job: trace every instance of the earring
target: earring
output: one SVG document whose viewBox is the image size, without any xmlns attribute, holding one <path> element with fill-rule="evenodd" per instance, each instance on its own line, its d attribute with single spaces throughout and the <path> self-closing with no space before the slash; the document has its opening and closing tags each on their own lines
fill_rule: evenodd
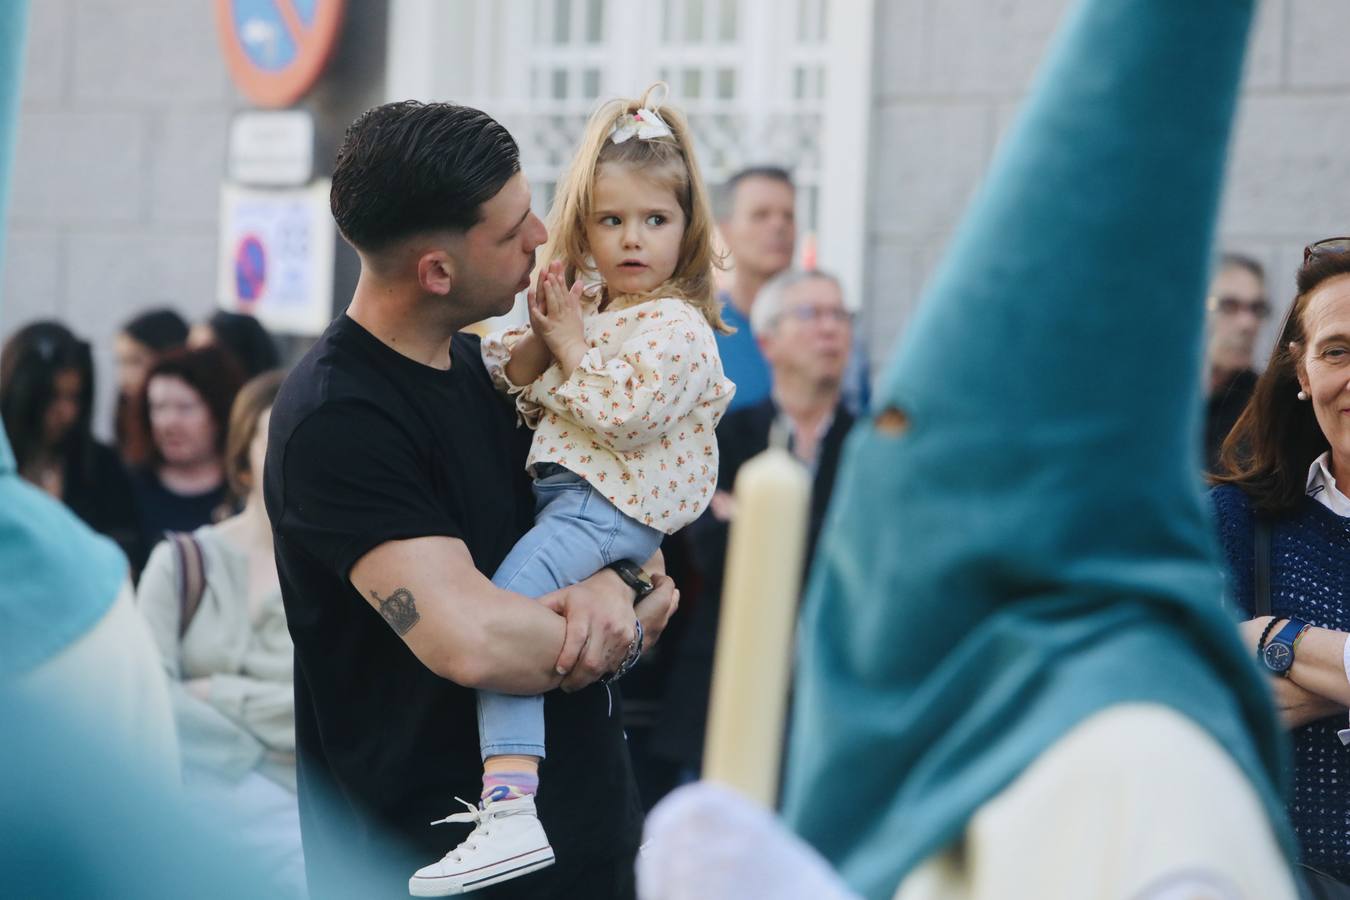
<svg viewBox="0 0 1350 900">
<path fill-rule="evenodd" d="M 1301 390 L 1297 394 L 1297 398 L 1301 401 L 1305 401 L 1309 399 L 1308 395 L 1305 391 Z"/>
</svg>

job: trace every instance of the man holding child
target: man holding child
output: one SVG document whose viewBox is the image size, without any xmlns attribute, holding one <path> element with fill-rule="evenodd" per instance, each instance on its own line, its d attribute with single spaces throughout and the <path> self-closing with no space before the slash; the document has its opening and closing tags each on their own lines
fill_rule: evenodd
<svg viewBox="0 0 1350 900">
<path fill-rule="evenodd" d="M 656 640 L 678 601 L 672 582 L 656 575 L 656 589 L 634 607 L 634 590 L 609 569 L 537 601 L 494 587 L 488 577 L 532 523 L 531 489 L 524 465 L 530 436 L 495 390 L 466 325 L 507 311 L 527 283 L 546 230 L 533 212 L 515 141 L 497 122 L 479 111 L 450 105 L 403 102 L 374 108 L 352 124 L 337 160 L 331 202 L 338 228 L 360 255 L 362 270 L 353 300 L 289 376 L 273 410 L 265 487 L 287 615 L 294 642 L 300 801 L 309 884 L 315 896 L 405 896 L 408 874 L 444 851 L 447 838 L 427 824 L 444 815 L 454 796 L 478 797 L 480 774 L 475 689 L 546 696 L 549 747 L 538 811 L 557 849 L 555 866 L 481 892 L 484 897 L 631 898 L 641 815 L 615 697 L 593 681 L 621 666 L 640 628 L 647 646 Z"/>
</svg>

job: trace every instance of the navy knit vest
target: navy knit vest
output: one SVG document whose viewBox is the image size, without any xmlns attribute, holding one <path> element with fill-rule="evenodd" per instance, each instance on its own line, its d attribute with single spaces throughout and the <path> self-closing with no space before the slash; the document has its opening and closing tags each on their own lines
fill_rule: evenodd
<svg viewBox="0 0 1350 900">
<path fill-rule="evenodd" d="M 1342 518 L 1311 498 L 1304 497 L 1295 513 L 1273 520 L 1271 547 L 1271 613 L 1278 617 L 1296 617 L 1318 627 L 1350 632 L 1350 518 Z M 1307 864 L 1350 882 L 1350 747 L 1343 746 L 1336 733 L 1347 726 L 1347 716 L 1340 714 L 1309 724 L 1292 732 L 1294 747 L 1293 793 L 1288 802 L 1288 811 Z M 1231 601 L 1249 618 L 1254 605 L 1254 516 L 1246 494 L 1238 486 L 1221 485 L 1210 491 L 1228 567 L 1228 585 Z"/>
</svg>

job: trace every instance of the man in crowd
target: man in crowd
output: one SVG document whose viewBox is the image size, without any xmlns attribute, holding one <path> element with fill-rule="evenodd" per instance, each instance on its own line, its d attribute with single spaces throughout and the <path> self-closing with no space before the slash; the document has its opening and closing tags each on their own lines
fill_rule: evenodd
<svg viewBox="0 0 1350 900">
<path fill-rule="evenodd" d="M 759 403 L 768 396 L 770 385 L 769 368 L 752 333 L 750 317 L 757 295 L 768 281 L 791 266 L 796 238 L 795 206 L 796 192 L 791 177 L 785 169 L 765 166 L 744 169 L 731 177 L 723 188 L 719 230 L 733 261 L 729 284 L 722 295 L 724 320 L 738 330 L 735 334 L 718 336 L 719 348 L 725 373 L 738 387 L 729 412 Z"/>
<path fill-rule="evenodd" d="M 428 825 L 451 811 L 454 796 L 478 797 L 481 771 L 474 689 L 546 695 L 548 751 L 537 809 L 556 850 L 556 865 L 482 891 L 483 898 L 631 898 L 641 815 L 620 722 L 619 700 L 593 681 L 618 667 L 637 636 L 635 613 L 650 641 L 664 628 L 677 599 L 668 578 L 634 608 L 634 591 L 611 570 L 537 602 L 493 587 L 488 578 L 532 521 L 531 489 L 523 468 L 530 437 L 491 385 L 475 337 L 460 333 L 464 325 L 507 312 L 527 281 L 546 231 L 532 210 L 514 139 L 483 112 L 447 104 L 404 102 L 375 107 L 351 125 L 336 162 L 330 203 L 338 228 L 361 257 L 361 274 L 351 303 L 288 377 L 272 412 L 265 486 L 285 607 L 295 647 L 295 706 L 301 817 L 308 881 L 314 897 L 407 897 L 411 873 L 440 859 L 464 834 Z"/>
<path fill-rule="evenodd" d="M 703 580 L 703 589 L 678 649 L 655 746 L 690 774 L 696 774 L 701 762 L 729 526 L 737 511 L 730 492 L 740 465 L 768 446 L 775 423 L 786 431 L 790 451 L 814 474 L 803 570 L 809 564 L 831 495 L 843 443 L 854 421 L 842 400 L 842 385 L 853 339 L 852 316 L 845 306 L 839 282 L 826 272 L 786 271 L 772 279 L 760 289 L 749 322 L 770 370 L 770 392 L 757 403 L 728 414 L 717 429 L 720 458 L 719 489 L 708 512 L 687 530 Z"/>
<path fill-rule="evenodd" d="M 729 411 L 753 406 L 766 398 L 770 385 L 769 367 L 751 327 L 752 311 L 758 293 L 769 280 L 792 266 L 797 234 L 795 214 L 796 189 L 789 172 L 776 166 L 762 166 L 743 169 L 731 177 L 722 188 L 718 228 L 731 257 L 730 282 L 722 294 L 724 320 L 739 330 L 735 334 L 717 336 L 725 372 L 738 387 Z M 843 383 L 844 401 L 853 412 L 866 408 L 869 377 L 866 356 L 860 343 L 854 343 Z"/>
<path fill-rule="evenodd" d="M 1207 393 L 1205 447 L 1207 469 L 1215 470 L 1222 444 L 1248 402 L 1257 380 L 1257 373 L 1253 370 L 1254 346 L 1261 327 L 1272 310 L 1266 295 L 1264 271 L 1260 263 L 1245 255 L 1225 254 L 1211 283 L 1207 304 L 1208 339 L 1206 365 Z"/>
</svg>

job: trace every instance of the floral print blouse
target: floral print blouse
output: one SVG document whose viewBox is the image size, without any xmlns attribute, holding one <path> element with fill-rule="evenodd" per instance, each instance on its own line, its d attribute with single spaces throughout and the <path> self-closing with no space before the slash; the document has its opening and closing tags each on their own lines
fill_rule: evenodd
<svg viewBox="0 0 1350 900">
<path fill-rule="evenodd" d="M 673 533 L 696 519 L 708 505 L 716 488 L 718 452 L 714 431 L 736 388 L 723 373 L 713 330 L 699 310 L 680 298 L 659 298 L 587 313 L 584 325 L 589 350 L 569 376 L 556 363 L 530 385 L 512 385 L 504 371 L 514 344 L 530 330 L 528 324 L 488 335 L 482 342 L 483 359 L 497 387 L 514 396 L 520 416 L 535 432 L 526 467 L 549 461 L 575 472 L 629 517 L 666 533 Z"/>
</svg>

